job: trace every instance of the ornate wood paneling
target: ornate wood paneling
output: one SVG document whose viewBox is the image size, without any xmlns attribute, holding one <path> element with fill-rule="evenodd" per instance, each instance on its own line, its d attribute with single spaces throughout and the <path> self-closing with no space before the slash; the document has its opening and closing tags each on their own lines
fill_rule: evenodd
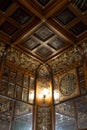
<svg viewBox="0 0 87 130">
<path fill-rule="evenodd" d="M 70 71 L 64 74 L 59 77 L 59 100 L 62 101 L 67 99 L 70 98 L 74 97 L 80 94 L 79 89 L 79 87 L 77 81 L 77 75 L 76 70 L 71 70 L 73 71 Z"/>
<path fill-rule="evenodd" d="M 0 80 L 0 94 L 8 97 L 12 99 L 12 98 L 15 99 L 19 100 L 20 101 L 25 101 L 23 102 L 34 104 L 34 99 L 35 87 L 34 89 L 35 85 L 34 77 L 32 77 L 28 75 L 26 75 L 21 72 L 10 67 L 6 65 L 5 66 L 3 69 L 2 76 Z"/>
<path fill-rule="evenodd" d="M 51 115 L 51 107 L 39 107 L 38 105 L 37 110 L 37 117 L 36 126 L 36 130 L 43 130 L 41 129 L 45 130 L 44 129 L 48 130 L 52 130 L 52 123 L 51 118 L 52 120 Z M 44 119 L 44 117 L 45 117 L 45 118 Z"/>
<path fill-rule="evenodd" d="M 1 16 L 0 23 L 0 31 L 1 35 L 0 39 L 12 45 L 14 45 L 18 48 L 20 48 L 25 52 L 44 62 L 58 55 L 66 49 L 74 44 L 75 44 L 86 39 L 86 33 L 87 27 L 86 29 L 87 24 L 86 15 L 86 4 L 85 2 L 83 7 L 80 7 L 81 2 L 77 5 L 75 5 L 76 3 L 65 0 L 61 1 L 51 0 L 52 1 L 47 0 L 41 1 L 43 0 L 36 0 L 32 1 L 25 0 L 24 2 L 20 0 L 17 2 L 18 1 L 7 0 L 4 2 L 1 0 L 1 4 L 0 5 L 4 5 L 0 7 L 0 18 Z"/>
<path fill-rule="evenodd" d="M 9 61 L 17 65 L 18 66 L 20 66 L 22 68 L 28 69 L 29 71 L 34 73 L 36 68 L 37 68 L 40 63 L 40 62 L 36 60 L 30 56 L 17 49 L 13 48 L 12 47 L 9 51 L 8 55 L 7 56 L 7 61 Z"/>
<path fill-rule="evenodd" d="M 74 26 L 69 29 L 73 34 L 77 36 L 86 31 L 87 30 L 87 26 L 83 23 L 82 22 L 78 22 L 78 23 L 74 25 Z"/>
<path fill-rule="evenodd" d="M 34 75 L 36 71 L 40 71 L 37 74 L 37 82 L 36 86 L 39 90 L 40 87 L 40 94 L 43 88 L 52 88 L 52 77 L 53 79 L 53 94 L 55 99 L 55 90 L 57 94 L 57 98 L 54 101 L 55 104 L 60 104 L 58 103 L 63 102 L 66 100 L 87 94 L 87 82 L 85 81 L 87 78 L 86 69 L 87 71 L 87 65 L 83 66 L 82 63 L 86 63 L 87 53 L 87 41 L 86 43 L 87 37 L 87 16 L 86 11 L 87 7 L 86 0 L 82 7 L 80 1 L 78 4 L 74 1 L 62 0 L 18 0 L 0 0 L 0 40 L 11 46 L 16 46 L 8 49 L 8 53 L 6 62 L 6 66 L 2 65 L 1 70 L 2 76 L 0 82 L 0 95 L 15 101 L 20 101 L 33 104 L 32 96 L 34 96 L 34 91 L 36 90 L 34 77 L 31 75 Z M 56 118 L 60 126 L 56 128 L 59 129 L 61 124 L 65 125 L 66 120 L 71 126 L 67 127 L 63 127 L 67 129 L 68 128 L 72 130 L 72 123 L 74 127 L 75 121 L 73 108 L 71 103 L 64 104 L 60 105 L 56 109 Z M 51 106 L 44 108 L 45 105 L 39 104 L 43 107 L 37 106 L 36 110 L 37 122 L 36 126 L 37 130 L 42 129 L 40 125 L 43 125 L 43 129 L 51 130 L 52 126 L 52 111 Z M 32 129 L 31 123 L 32 121 L 31 107 L 24 104 L 19 104 L 17 103 L 15 116 L 15 125 L 23 124 L 29 121 L 29 127 Z M 11 112 L 0 114 L 0 121 L 2 120 L 7 121 L 5 120 L 11 121 L 10 129 L 12 127 L 14 114 L 14 109 L 15 103 L 11 103 L 14 104 L 10 106 Z M 78 122 L 82 122 L 86 116 L 83 112 L 83 110 L 86 114 L 86 110 L 82 108 L 82 101 L 81 104 L 76 103 L 77 108 L 74 103 L 75 108 L 76 118 L 76 123 L 78 120 L 78 114 L 82 119 Z M 5 44 L 0 42 L 0 58 L 4 50 Z M 22 117 L 24 111 L 28 112 L 29 116 Z M 37 69 L 42 62 L 42 65 L 40 69 Z M 7 107 L 5 103 L 3 109 Z M 2 105 L 1 103 L 0 110 L 2 110 Z M 51 102 L 47 104 L 52 105 Z M 44 66 L 47 64 L 49 67 Z M 51 67 L 52 71 L 49 71 Z M 51 76 L 53 71 L 53 77 Z M 47 118 L 44 120 L 44 116 Z M 77 65 L 79 67 L 76 69 Z M 45 65 L 43 63 L 47 63 Z M 0 101 L 2 100 L 0 97 Z"/>
<path fill-rule="evenodd" d="M 61 24 L 66 25 L 76 18 L 76 16 L 68 7 L 66 8 L 62 11 L 57 13 L 54 18 L 56 20 L 61 23 Z"/>
</svg>

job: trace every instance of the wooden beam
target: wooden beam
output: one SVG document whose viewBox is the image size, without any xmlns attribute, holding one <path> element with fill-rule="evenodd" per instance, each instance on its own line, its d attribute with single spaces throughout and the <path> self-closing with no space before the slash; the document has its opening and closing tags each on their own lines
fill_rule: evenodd
<svg viewBox="0 0 87 130">
<path fill-rule="evenodd" d="M 10 36 L 7 35 L 1 31 L 0 32 L 0 39 L 1 41 L 9 44 L 10 42 Z"/>
<path fill-rule="evenodd" d="M 55 15 L 53 14 L 61 10 L 61 8 L 63 8 L 70 3 L 69 2 L 68 0 L 58 0 L 55 2 L 56 3 L 52 5 L 54 6 L 50 6 L 50 7 L 45 9 L 44 11 L 44 15 L 45 19 L 47 19 L 52 16 Z"/>
<path fill-rule="evenodd" d="M 24 117 L 31 115 L 33 114 L 28 112 L 23 114 L 21 114 L 13 117 L 16 119 Z"/>
<path fill-rule="evenodd" d="M 6 46 L 3 53 L 1 57 L 0 66 L 0 79 L 1 79 L 3 68 L 6 61 L 7 54 L 8 50 L 8 46 Z"/>
<path fill-rule="evenodd" d="M 13 3 L 7 10 L 4 14 L 3 12 L 2 15 L 0 17 L 0 26 L 13 12 L 18 8 L 18 4 L 17 3 Z M 2 4 L 2 6 L 3 6 L 3 5 Z"/>
<path fill-rule="evenodd" d="M 36 91 L 37 79 L 37 69 L 35 72 L 35 78 L 34 87 L 35 89 L 34 94 L 35 94 L 34 98 L 34 102 L 33 113 L 33 130 L 36 130 L 36 108 L 37 110 L 36 101 Z"/>
<path fill-rule="evenodd" d="M 30 24 L 30 22 L 26 27 L 22 29 L 18 35 L 14 35 L 11 40 L 11 45 L 15 45 L 20 43 L 21 42 L 22 42 L 28 38 L 31 34 L 38 26 L 36 25 L 40 24 L 41 21 L 37 18 Z"/>
<path fill-rule="evenodd" d="M 34 14 L 41 19 L 43 19 L 43 17 L 40 12 L 39 14 L 39 10 L 38 12 L 32 5 L 31 7 L 31 3 L 30 5 L 26 0 L 18 0 L 18 2 L 28 10 L 32 12 Z"/>
<path fill-rule="evenodd" d="M 85 31 L 82 35 L 77 38 L 78 42 L 79 43 L 83 42 L 87 40 L 87 31 Z"/>
<path fill-rule="evenodd" d="M 57 23 L 51 18 L 50 19 L 49 18 L 47 22 L 51 27 L 51 29 L 52 27 L 55 32 L 56 30 L 56 32 L 60 37 L 64 39 L 68 42 L 72 44 L 74 44 L 78 42 L 76 38 L 74 38 L 76 37 L 71 34 Z"/>
<path fill-rule="evenodd" d="M 16 102 L 12 102 L 12 105 L 11 116 L 9 128 L 9 130 L 13 130 L 14 119 L 15 111 Z"/>
<path fill-rule="evenodd" d="M 11 101 L 15 101 L 24 103 L 32 105 L 34 104 L 27 102 L 20 100 L 19 100 L 15 98 L 9 97 L 10 96 L 0 94 L 0 97 L 11 100 Z"/>
</svg>

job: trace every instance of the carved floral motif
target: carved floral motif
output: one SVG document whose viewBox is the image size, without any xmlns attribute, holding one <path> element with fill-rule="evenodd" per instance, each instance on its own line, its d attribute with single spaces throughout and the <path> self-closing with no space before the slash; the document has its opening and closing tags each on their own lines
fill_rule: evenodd
<svg viewBox="0 0 87 130">
<path fill-rule="evenodd" d="M 31 72 L 34 72 L 40 63 L 38 61 L 26 54 L 25 54 L 22 52 L 14 48 L 11 48 L 9 51 L 7 58 L 8 61 L 10 61 L 15 64 L 21 67 L 22 68 L 24 68 Z"/>
<path fill-rule="evenodd" d="M 40 66 L 38 70 L 38 78 L 41 78 L 44 79 L 42 78 L 49 79 L 51 75 L 49 66 L 47 64 L 44 64 L 40 65 Z"/>
<path fill-rule="evenodd" d="M 48 63 L 51 67 L 53 70 L 53 72 L 60 72 L 63 68 L 63 70 L 67 68 L 69 66 L 76 63 L 79 64 L 80 63 L 82 59 L 82 55 L 78 49 L 74 48 L 71 48 L 69 49 L 62 54 L 56 58 L 49 61 L 48 62 Z M 87 43 L 86 42 L 82 44 L 82 46 L 84 50 L 85 53 L 87 53 Z"/>
<path fill-rule="evenodd" d="M 39 107 L 38 105 L 37 112 L 37 121 L 36 130 L 51 130 L 51 126 L 52 128 L 51 123 L 51 107 L 47 107 L 43 108 L 45 107 Z M 44 117 L 45 117 L 45 118 L 44 119 Z"/>
<path fill-rule="evenodd" d="M 56 58 L 48 61 L 47 63 L 48 63 L 51 68 L 52 68 L 54 73 L 56 72 L 58 73 L 62 70 L 66 69 L 67 68 L 71 65 L 76 63 L 78 64 L 80 63 L 82 59 L 82 55 L 78 49 L 74 48 L 69 48 L 69 49 Z M 8 60 L 14 63 L 22 68 L 28 69 L 28 71 L 33 72 L 37 69 L 36 68 L 40 65 L 40 62 L 28 55 L 23 53 L 23 52 L 18 50 L 14 48 L 11 48 L 9 51 L 7 58 L 7 60 Z M 80 44 L 80 45 L 83 50 L 86 57 L 87 57 L 87 41 L 84 42 Z M 0 58 L 2 54 L 2 52 L 3 52 L 5 48 L 5 44 L 1 42 L 0 43 Z M 46 64 L 45 66 L 43 63 L 42 68 L 40 72 L 40 75 L 44 75 L 44 73 L 47 73 L 46 70 L 47 72 L 46 68 Z"/>
<path fill-rule="evenodd" d="M 81 46 L 83 49 L 86 56 L 87 58 L 87 40 L 85 43 L 84 41 L 82 45 L 81 43 Z"/>
</svg>

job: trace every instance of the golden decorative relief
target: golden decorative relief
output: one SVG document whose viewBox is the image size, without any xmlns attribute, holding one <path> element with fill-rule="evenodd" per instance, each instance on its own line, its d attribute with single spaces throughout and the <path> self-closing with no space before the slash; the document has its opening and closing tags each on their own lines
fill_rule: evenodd
<svg viewBox="0 0 87 130">
<path fill-rule="evenodd" d="M 51 82 L 50 81 L 42 80 L 44 79 L 40 80 L 37 80 L 37 103 L 41 106 L 49 106 L 51 101 Z M 45 92 L 44 94 L 44 90 L 45 88 L 47 92 Z M 44 95 L 45 93 L 45 95 L 46 96 L 44 100 Z"/>
<path fill-rule="evenodd" d="M 60 92 L 64 95 L 66 96 L 71 94 L 75 91 L 76 85 L 76 79 L 74 74 L 73 73 L 69 73 L 67 74 L 63 77 L 61 78 L 60 83 Z"/>
<path fill-rule="evenodd" d="M 82 52 L 79 52 L 82 50 L 79 50 L 78 46 L 77 48 L 75 47 L 72 48 L 70 48 L 59 56 L 54 59 L 50 60 L 47 62 L 51 68 L 52 68 L 54 73 L 58 72 L 57 73 L 59 74 L 62 70 L 66 71 L 64 70 L 73 64 L 78 64 L 78 66 L 81 62 L 82 58 Z M 81 44 L 81 48 L 83 49 L 85 55 L 87 56 L 87 41 L 86 41 Z"/>
<path fill-rule="evenodd" d="M 39 107 L 38 105 L 37 110 L 37 117 L 36 130 L 51 130 L 52 125 L 51 122 L 51 107 Z M 44 117 L 45 117 L 45 118 L 44 119 Z"/>
<path fill-rule="evenodd" d="M 59 85 L 59 81 L 57 80 L 59 80 L 57 76 L 53 77 L 53 91 L 54 103 L 59 103 L 59 91 L 58 87 Z"/>
<path fill-rule="evenodd" d="M 66 73 L 65 73 L 59 77 L 59 99 L 60 101 L 64 100 L 69 99 L 76 96 L 80 94 L 79 89 L 79 87 L 77 81 L 77 73 L 75 69 L 74 69 L 70 71 Z"/>
<path fill-rule="evenodd" d="M 81 47 L 82 47 L 86 57 L 87 57 L 87 40 L 85 43 L 84 41 L 81 45 Z"/>
<path fill-rule="evenodd" d="M 9 51 L 7 58 L 7 60 L 21 67 L 22 68 L 27 69 L 29 71 L 34 73 L 36 69 L 39 65 L 40 63 L 38 61 L 26 54 L 25 54 L 22 52 L 14 48 L 11 48 Z"/>
<path fill-rule="evenodd" d="M 1 58 L 3 51 L 4 53 L 5 48 L 5 44 L 1 42 L 0 43 L 0 56 Z"/>
<path fill-rule="evenodd" d="M 43 63 L 41 66 L 40 64 L 40 66 L 37 73 L 39 79 L 40 78 L 50 79 L 51 75 L 51 73 L 50 69 L 48 65 Z"/>
<path fill-rule="evenodd" d="M 34 86 L 35 81 L 36 80 L 32 77 L 28 75 L 26 75 L 17 70 L 14 69 L 14 71 L 12 68 L 8 66 L 4 66 L 2 74 L 2 77 L 0 81 L 0 94 L 5 95 L 3 96 L 8 96 L 10 98 L 17 99 L 19 102 L 19 100 L 27 103 L 32 103 L 33 105 L 34 101 L 35 85 Z"/>
</svg>

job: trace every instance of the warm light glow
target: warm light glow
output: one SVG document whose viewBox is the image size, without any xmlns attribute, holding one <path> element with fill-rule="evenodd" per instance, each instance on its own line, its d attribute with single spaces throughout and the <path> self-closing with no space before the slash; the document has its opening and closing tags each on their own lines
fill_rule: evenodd
<svg viewBox="0 0 87 130">
<path fill-rule="evenodd" d="M 30 94 L 30 99 L 33 100 L 34 98 L 34 93 L 32 91 Z"/>
<path fill-rule="evenodd" d="M 49 90 L 45 88 L 41 91 L 42 92 L 38 94 L 38 98 L 41 99 L 43 99 L 44 96 L 47 97 L 48 91 Z"/>
<path fill-rule="evenodd" d="M 54 92 L 54 98 L 55 100 L 59 99 L 59 93 L 55 91 Z"/>
<path fill-rule="evenodd" d="M 48 92 L 48 89 L 44 88 L 40 94 L 38 94 L 39 99 L 43 99 L 44 96 L 47 96 Z"/>
<path fill-rule="evenodd" d="M 44 94 L 42 95 L 47 95 L 48 93 L 48 89 L 44 88 L 42 93 Z"/>
<path fill-rule="evenodd" d="M 40 94 L 38 95 L 39 99 L 42 99 L 44 97 L 42 96 L 44 95 Z"/>
</svg>

